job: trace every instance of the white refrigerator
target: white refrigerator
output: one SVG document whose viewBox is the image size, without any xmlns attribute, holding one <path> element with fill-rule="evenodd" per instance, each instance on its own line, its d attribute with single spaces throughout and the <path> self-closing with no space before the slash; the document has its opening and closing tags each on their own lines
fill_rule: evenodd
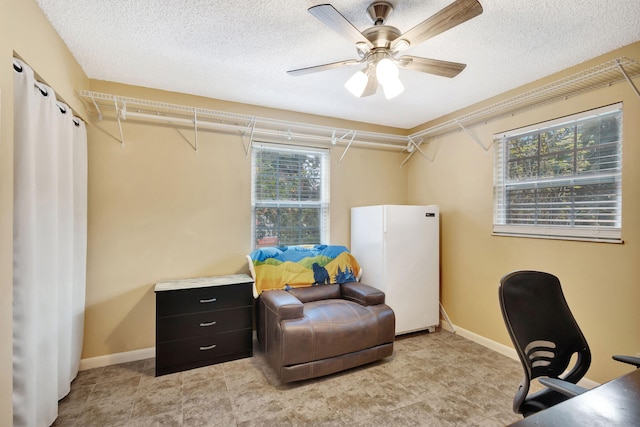
<svg viewBox="0 0 640 427">
<path fill-rule="evenodd" d="M 423 206 L 389 205 L 358 207 L 351 209 L 351 251 L 363 270 L 361 282 L 377 288 L 385 292 L 385 301 L 394 311 L 396 318 L 396 335 L 425 330 L 434 331 L 439 322 L 439 209 L 437 205 Z"/>
</svg>

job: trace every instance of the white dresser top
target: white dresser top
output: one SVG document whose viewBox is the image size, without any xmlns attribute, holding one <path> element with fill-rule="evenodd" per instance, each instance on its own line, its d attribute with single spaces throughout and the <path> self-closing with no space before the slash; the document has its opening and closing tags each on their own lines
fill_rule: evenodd
<svg viewBox="0 0 640 427">
<path fill-rule="evenodd" d="M 236 274 L 234 275 L 216 276 L 166 281 L 156 283 L 154 291 L 156 292 L 178 290 L 197 288 L 228 285 L 246 283 L 254 283 L 253 279 L 248 274 Z"/>
</svg>

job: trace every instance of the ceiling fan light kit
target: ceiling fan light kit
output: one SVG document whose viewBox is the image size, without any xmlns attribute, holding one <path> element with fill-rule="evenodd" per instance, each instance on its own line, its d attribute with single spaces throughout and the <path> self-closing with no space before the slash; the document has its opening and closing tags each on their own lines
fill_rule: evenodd
<svg viewBox="0 0 640 427">
<path fill-rule="evenodd" d="M 350 77 L 345 84 L 348 91 L 358 98 L 375 94 L 379 84 L 382 88 L 386 99 L 394 98 L 404 91 L 404 86 L 399 77 L 400 68 L 452 78 L 459 74 L 466 66 L 465 64 L 400 54 L 411 47 L 452 28 L 482 13 L 483 9 L 478 0 L 456 0 L 449 5 L 403 34 L 397 28 L 384 24 L 393 9 L 392 5 L 384 1 L 373 2 L 366 10 L 374 25 L 362 32 L 357 29 L 339 12 L 331 4 L 322 4 L 309 8 L 308 11 L 330 28 L 348 40 L 354 43 L 359 59 L 352 59 L 288 71 L 289 75 L 298 76 L 345 66 L 363 64 L 367 66 Z"/>
<path fill-rule="evenodd" d="M 382 59 L 378 59 L 371 61 L 365 69 L 356 72 L 344 85 L 350 93 L 357 97 L 367 96 L 376 92 L 378 84 L 382 86 L 386 99 L 394 98 L 404 91 L 404 86 L 399 78 L 399 71 L 398 67 L 392 59 L 386 57 L 381 52 L 377 55 L 382 55 Z"/>
<path fill-rule="evenodd" d="M 361 97 L 365 91 L 368 83 L 369 79 L 365 71 L 360 70 L 354 74 L 349 79 L 345 84 L 345 88 L 352 94 L 357 97 Z"/>
<path fill-rule="evenodd" d="M 387 81 L 383 86 L 383 91 L 386 99 L 391 99 L 397 96 L 403 92 L 405 88 L 403 84 L 399 78 L 395 78 L 395 79 Z"/>
</svg>

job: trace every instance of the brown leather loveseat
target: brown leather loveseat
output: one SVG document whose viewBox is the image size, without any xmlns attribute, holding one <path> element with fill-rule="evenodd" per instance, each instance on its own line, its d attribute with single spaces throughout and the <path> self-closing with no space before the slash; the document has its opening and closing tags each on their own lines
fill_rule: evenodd
<svg viewBox="0 0 640 427">
<path fill-rule="evenodd" d="M 257 302 L 257 333 L 259 342 L 269 363 L 282 382 L 297 381 L 329 374 L 385 358 L 392 354 L 395 331 L 395 317 L 391 308 L 384 304 L 385 296 L 382 291 L 358 282 L 349 282 L 341 284 L 331 284 L 282 290 L 270 290 L 262 292 Z"/>
</svg>

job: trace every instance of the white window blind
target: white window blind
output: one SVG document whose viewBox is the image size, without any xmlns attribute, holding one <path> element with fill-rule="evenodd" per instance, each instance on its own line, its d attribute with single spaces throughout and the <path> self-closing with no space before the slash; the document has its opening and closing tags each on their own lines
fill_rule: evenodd
<svg viewBox="0 0 640 427">
<path fill-rule="evenodd" d="M 615 104 L 494 136 L 495 151 L 494 172 L 494 234 L 620 242 L 621 236 L 622 104 Z"/>
<path fill-rule="evenodd" d="M 254 143 L 252 155 L 252 244 L 254 248 L 283 245 L 322 244 L 328 243 L 329 219 L 329 151 L 325 149 L 311 148 L 261 143 Z"/>
</svg>

